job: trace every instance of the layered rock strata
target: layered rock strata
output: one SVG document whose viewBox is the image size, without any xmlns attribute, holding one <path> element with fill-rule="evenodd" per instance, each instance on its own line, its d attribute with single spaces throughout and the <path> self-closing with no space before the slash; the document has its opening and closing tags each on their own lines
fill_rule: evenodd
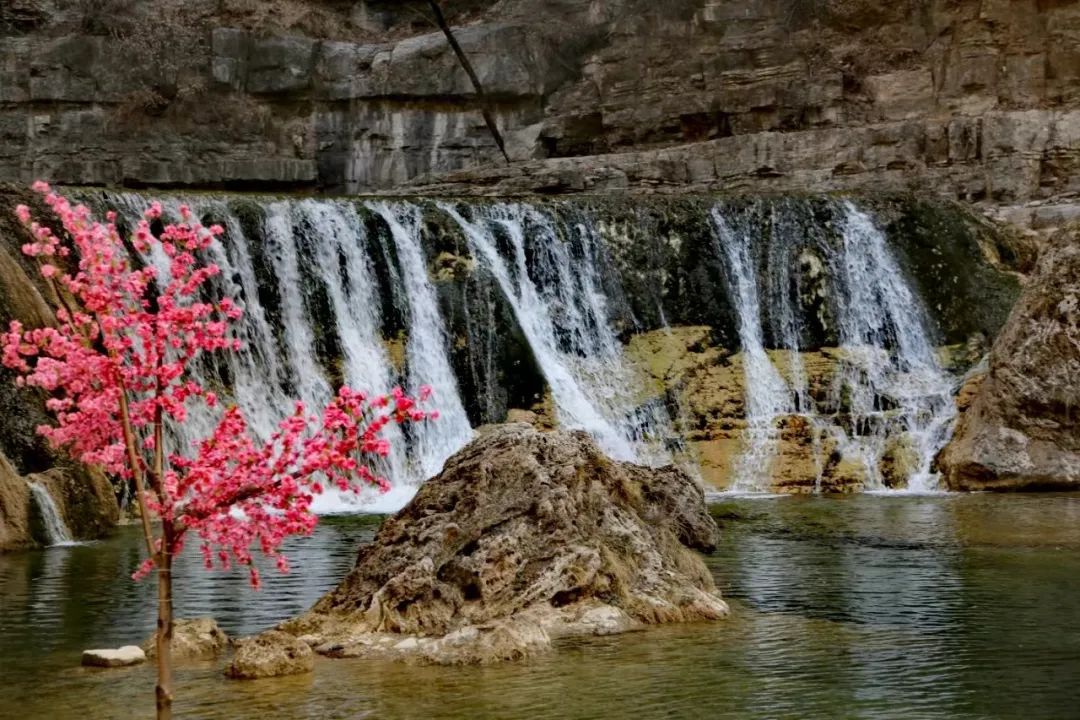
<svg viewBox="0 0 1080 720">
<path fill-rule="evenodd" d="M 50 0 L 20 0 L 0 15 L 0 178 L 96 184 L 314 187 L 347 192 L 394 187 L 420 178 L 440 191 L 551 192 L 693 187 L 818 191 L 919 186 L 956 199 L 984 201 L 1029 224 L 1054 223 L 1077 212 L 1080 8 L 1068 1 L 907 0 L 889 5 L 842 0 L 681 0 L 656 4 L 639 0 L 468 0 L 447 8 L 461 44 L 477 69 L 516 166 L 506 169 L 486 130 L 471 85 L 419 0 L 377 0 L 258 3 L 194 0 L 178 12 L 169 0 L 60 3 Z"/>
</svg>

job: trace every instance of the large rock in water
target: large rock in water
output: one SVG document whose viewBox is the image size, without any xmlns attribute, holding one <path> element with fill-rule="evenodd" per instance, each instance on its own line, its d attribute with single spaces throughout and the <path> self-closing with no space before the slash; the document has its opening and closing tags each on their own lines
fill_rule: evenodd
<svg viewBox="0 0 1080 720">
<path fill-rule="evenodd" d="M 939 455 L 939 464 L 949 488 L 968 490 L 1012 490 L 1080 487 L 1080 226 L 1060 232 L 1042 254 L 1036 271 L 991 351 L 988 371 L 960 419 L 954 438 Z"/>
<path fill-rule="evenodd" d="M 442 663 L 479 663 L 518 658 L 546 649 L 554 637 L 578 634 L 604 634 L 624 631 L 644 624 L 719 619 L 728 612 L 702 559 L 693 550 L 713 550 L 718 531 L 706 508 L 702 489 L 686 474 L 674 468 L 651 469 L 607 459 L 585 432 L 542 432 L 522 423 L 492 428 L 448 461 L 443 473 L 426 483 L 411 503 L 383 524 L 373 543 L 363 548 L 353 571 L 306 615 L 282 626 L 328 655 L 351 657 L 377 655 Z"/>
<path fill-rule="evenodd" d="M 308 645 L 287 633 L 271 630 L 255 636 L 238 640 L 235 655 L 224 671 L 225 675 L 233 679 L 243 680 L 304 674 L 312 671 L 314 663 L 314 654 Z"/>
<path fill-rule="evenodd" d="M 179 619 L 175 621 L 171 646 L 171 656 L 174 661 L 188 661 L 214 659 L 223 653 L 230 646 L 230 639 L 213 618 L 205 617 L 189 619 Z M 156 657 L 157 632 L 155 632 L 143 641 L 141 647 L 148 658 Z"/>
</svg>

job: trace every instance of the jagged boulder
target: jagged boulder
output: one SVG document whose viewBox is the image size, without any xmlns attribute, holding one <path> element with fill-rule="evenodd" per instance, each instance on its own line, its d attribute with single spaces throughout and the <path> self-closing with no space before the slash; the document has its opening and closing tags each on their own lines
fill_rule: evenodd
<svg viewBox="0 0 1080 720">
<path fill-rule="evenodd" d="M 988 372 L 972 387 L 964 401 L 970 403 L 962 415 L 953 438 L 939 456 L 938 463 L 949 488 L 964 490 L 1012 490 L 1080 487 L 1080 225 L 1059 233 L 1044 251 L 1037 268 L 991 351 Z"/>
<path fill-rule="evenodd" d="M 312 671 L 314 664 L 314 656 L 310 647 L 292 635 L 274 630 L 255 636 L 238 640 L 235 655 L 225 670 L 225 675 L 233 679 L 254 679 L 302 674 Z"/>
<path fill-rule="evenodd" d="M 384 523 L 373 543 L 362 549 L 355 569 L 307 614 L 282 626 L 328 656 L 377 656 L 443 663 L 481 663 L 522 657 L 547 649 L 554 638 L 567 635 L 616 633 L 645 624 L 720 619 L 728 612 L 702 559 L 691 550 L 713 550 L 718 531 L 707 510 L 702 489 L 688 475 L 674 468 L 652 469 L 609 460 L 583 432 L 541 432 L 524 423 L 492 427 L 448 461 L 443 473 L 426 483 L 408 506 Z"/>
</svg>

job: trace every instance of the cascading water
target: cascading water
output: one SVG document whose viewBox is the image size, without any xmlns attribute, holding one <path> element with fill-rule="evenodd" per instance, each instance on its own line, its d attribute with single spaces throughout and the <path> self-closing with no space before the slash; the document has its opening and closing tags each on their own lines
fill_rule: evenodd
<svg viewBox="0 0 1080 720">
<path fill-rule="evenodd" d="M 745 449 L 736 464 L 732 490 L 738 492 L 762 491 L 768 487 L 770 463 L 776 452 L 779 436 L 776 424 L 780 417 L 793 413 L 795 409 L 790 390 L 766 353 L 764 345 L 757 279 L 751 252 L 752 235 L 748 232 L 735 232 L 718 208 L 712 208 L 711 215 L 718 249 L 727 260 L 726 266 L 729 286 L 738 319 L 738 331 L 741 344 L 746 391 L 745 396 Z"/>
<path fill-rule="evenodd" d="M 736 463 L 735 491 L 762 491 L 768 488 L 768 467 L 778 448 L 778 422 L 784 415 L 801 416 L 810 424 L 819 486 L 823 464 L 822 438 L 831 438 L 842 456 L 862 464 L 867 490 L 882 490 L 881 462 L 890 440 L 904 439 L 919 460 L 907 480 L 908 492 L 934 491 L 937 481 L 931 470 L 934 455 L 947 439 L 954 417 L 953 378 L 940 367 L 928 335 L 920 304 L 888 250 L 884 235 L 870 217 L 848 201 L 832 205 L 829 228 L 804 215 L 788 201 L 776 200 L 738 212 L 715 206 L 711 213 L 736 315 L 745 371 L 746 447 Z M 835 327 L 837 363 L 827 398 L 814 400 L 801 358 L 800 296 L 818 293 Z M 788 361 L 786 380 L 766 353 L 763 319 L 767 314 L 771 346 Z M 757 278 L 753 239 L 768 245 L 762 250 L 768 275 Z M 769 303 L 762 307 L 757 290 L 763 288 Z"/>
<path fill-rule="evenodd" d="M 423 383 L 434 386 L 440 421 L 417 428 L 408 439 L 394 423 L 386 431 L 392 447 L 391 455 L 377 469 L 393 479 L 390 493 L 365 492 L 358 498 L 330 489 L 315 501 L 316 510 L 323 513 L 356 510 L 383 512 L 396 510 L 409 499 L 420 482 L 438 471 L 447 457 L 467 442 L 471 432 L 446 355 L 446 342 L 435 295 L 427 276 L 416 227 L 405 227 L 389 207 L 372 205 L 372 210 L 384 211 L 396 247 L 412 319 L 405 379 L 392 365 L 382 341 L 382 308 L 366 231 L 356 204 L 348 201 L 277 201 L 259 205 L 258 239 L 248 238 L 239 214 L 225 199 L 198 197 L 164 201 L 165 218 L 179 218 L 179 206 L 187 203 L 196 217 L 225 226 L 225 237 L 210 246 L 208 259 L 222 267 L 218 290 L 240 300 L 245 311 L 236 331 L 244 345 L 239 352 L 222 354 L 211 363 L 191 368 L 198 381 L 229 395 L 244 411 L 256 436 L 267 439 L 298 399 L 309 408 L 319 408 L 331 398 L 333 374 L 353 387 L 382 393 L 404 380 L 414 394 Z M 169 441 L 173 448 L 187 448 L 212 430 L 217 414 L 196 411 Z M 120 212 L 130 227 L 135 224 L 149 201 L 135 194 L 106 197 L 106 203 Z M 328 322 L 340 348 L 339 367 L 329 367 L 319 353 L 318 335 L 326 335 Z M 316 291 L 325 293 L 330 317 L 317 317 L 312 298 Z M 162 272 L 168 268 L 168 259 L 159 253 L 150 259 Z M 257 255 L 272 274 L 257 272 Z M 221 387 L 224 374 L 228 387 Z"/>
<path fill-rule="evenodd" d="M 50 546 L 73 544 L 73 538 L 62 518 L 54 500 L 46 487 L 38 482 L 28 482 L 31 492 L 43 524 L 47 541 Z"/>
<path fill-rule="evenodd" d="M 888 250 L 884 236 L 869 216 L 849 202 L 843 202 L 843 247 L 837 274 L 840 281 L 838 322 L 842 347 L 851 355 L 837 386 L 848 388 L 852 415 L 866 419 L 854 425 L 847 448 L 863 458 L 872 490 L 881 488 L 881 478 L 877 470 L 887 436 L 896 432 L 906 433 L 918 457 L 918 467 L 908 480 L 908 490 L 916 492 L 932 491 L 937 483 L 930 470 L 935 452 L 943 445 L 957 412 L 952 396 L 954 381 L 940 367 L 927 334 L 920 302 L 907 286 L 903 274 Z"/>
<path fill-rule="evenodd" d="M 274 323 L 259 299 L 262 292 L 247 238 L 239 220 L 225 201 L 212 198 L 194 198 L 187 202 L 195 216 L 221 223 L 227 231 L 223 242 L 213 242 L 208 251 L 209 259 L 222 269 L 215 289 L 239 301 L 246 309 L 235 331 L 242 344 L 240 351 L 215 356 L 215 362 L 225 365 L 204 364 L 192 366 L 192 371 L 197 381 L 206 386 L 227 392 L 242 410 L 256 435 L 267 439 L 294 400 L 291 389 L 291 378 L 297 376 L 295 363 L 279 353 Z M 175 435 L 168 440 L 171 448 L 184 448 L 209 434 L 218 418 L 217 413 L 205 412 L 201 405 L 195 404 L 185 425 L 172 428 Z M 140 195 L 130 194 L 107 197 L 107 204 L 118 211 L 130 227 L 137 223 L 148 201 Z M 178 218 L 181 200 L 169 199 L 162 203 L 166 217 Z M 160 252 L 156 252 L 149 258 L 161 274 L 167 272 L 170 260 Z M 227 374 L 229 388 L 221 388 L 220 374 Z M 265 235 L 272 243 L 273 237 L 271 225 Z"/>
<path fill-rule="evenodd" d="M 406 350 L 406 361 L 408 369 L 408 389 L 415 396 L 424 385 L 437 389 L 440 418 L 438 422 L 422 424 L 415 429 L 417 456 L 421 479 L 432 476 L 440 470 L 446 459 L 468 441 L 472 433 L 458 390 L 457 381 L 448 358 L 448 338 L 420 242 L 419 213 L 416 207 L 373 202 L 367 205 L 388 224 L 401 269 L 400 276 L 405 288 L 410 320 Z"/>
<path fill-rule="evenodd" d="M 304 200 L 296 204 L 293 210 L 296 223 L 293 229 L 321 271 L 319 275 L 327 294 L 341 351 L 340 372 L 343 381 L 351 387 L 381 392 L 397 383 L 396 371 L 391 364 L 380 334 L 382 313 L 372 263 L 366 251 L 366 232 L 355 205 L 345 202 Z M 396 481 L 388 495 L 381 495 L 373 490 L 365 491 L 359 499 L 338 492 L 333 487 L 316 500 L 315 509 L 320 512 L 342 511 L 358 505 L 371 509 L 375 506 L 395 509 L 406 502 L 426 475 L 424 470 L 410 466 L 405 450 L 403 434 L 398 426 L 390 423 L 384 434 L 391 442 L 391 453 L 376 469 Z M 303 361 L 314 368 L 318 359 L 305 352 Z"/>
<path fill-rule="evenodd" d="M 330 492 L 316 503 L 320 512 L 396 509 L 472 435 L 472 425 L 501 420 L 508 407 L 533 407 L 546 386 L 559 425 L 587 430 L 615 458 L 651 464 L 670 462 L 674 431 L 667 408 L 678 393 L 662 399 L 643 387 L 618 331 L 639 329 L 622 285 L 637 269 L 616 263 L 605 221 L 574 203 L 468 203 L 324 199 L 278 199 L 200 195 L 182 199 L 199 219 L 224 225 L 226 233 L 206 254 L 223 269 L 215 290 L 239 299 L 246 311 L 236 330 L 244 347 L 193 368 L 200 381 L 231 397 L 244 411 L 256 435 L 266 438 L 298 398 L 311 408 L 326 403 L 338 383 L 379 392 L 401 383 L 413 394 L 423 385 L 433 385 L 441 420 L 428 425 L 391 430 L 393 451 L 380 468 L 395 488 L 389 496 L 344 497 Z M 933 490 L 932 457 L 946 439 L 953 420 L 952 377 L 939 367 L 919 303 L 870 217 L 850 203 L 782 198 L 708 205 L 700 239 L 712 250 L 734 326 L 723 337 L 738 342 L 743 372 L 745 425 L 732 490 L 766 492 L 776 460 L 785 452 L 791 417 L 810 427 L 819 487 L 826 462 L 839 455 L 864 467 L 865 489 L 884 485 L 879 467 L 887 445 L 902 436 L 919 458 L 908 478 L 909 491 Z M 133 224 L 150 200 L 135 194 L 94 196 Z M 176 447 L 208 434 L 216 417 L 198 416 L 171 441 Z M 805 356 L 827 350 L 836 362 L 826 388 Z M 653 282 L 637 289 L 666 317 L 663 287 Z M 449 248 L 463 276 L 432 273 Z M 723 308 L 699 313 L 700 324 L 724 326 Z M 166 217 L 178 217 L 181 198 L 164 201 Z M 508 389 L 519 371 L 538 378 Z M 150 258 L 164 270 L 166 257 Z"/>
<path fill-rule="evenodd" d="M 596 236 L 579 223 L 560 238 L 552 218 L 530 207 L 517 204 L 475 209 L 476 219 L 469 220 L 453 205 L 442 203 L 438 206 L 453 218 L 463 230 L 476 260 L 494 277 L 511 307 L 549 386 L 560 424 L 587 430 L 614 458 L 654 464 L 670 458 L 659 445 L 670 433 L 669 422 L 663 409 L 634 397 L 635 384 L 624 361 L 622 347 L 611 328 L 604 295 L 599 291 Z M 500 236 L 509 244 L 508 258 L 500 249 Z"/>
<path fill-rule="evenodd" d="M 311 408 L 321 407 L 329 401 L 332 394 L 330 384 L 316 354 L 314 324 L 306 302 L 312 292 L 301 273 L 300 258 L 298 244 L 305 236 L 295 228 L 295 209 L 292 203 L 281 201 L 270 204 L 266 209 L 265 226 L 265 251 L 274 261 L 279 299 L 280 324 L 286 359 L 290 370 L 288 379 L 295 396 Z"/>
</svg>

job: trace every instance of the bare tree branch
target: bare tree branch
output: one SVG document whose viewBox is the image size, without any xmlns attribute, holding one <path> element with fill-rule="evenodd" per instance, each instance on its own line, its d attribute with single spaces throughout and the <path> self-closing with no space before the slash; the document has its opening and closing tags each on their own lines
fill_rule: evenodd
<svg viewBox="0 0 1080 720">
<path fill-rule="evenodd" d="M 462 66 L 468 75 L 474 88 L 481 107 L 481 112 L 487 126 L 506 162 L 511 163 L 505 147 L 504 141 L 499 131 L 482 86 L 478 77 L 466 55 L 453 34 L 448 24 L 437 0 L 428 0 L 437 24 L 444 34 Z"/>
</svg>

